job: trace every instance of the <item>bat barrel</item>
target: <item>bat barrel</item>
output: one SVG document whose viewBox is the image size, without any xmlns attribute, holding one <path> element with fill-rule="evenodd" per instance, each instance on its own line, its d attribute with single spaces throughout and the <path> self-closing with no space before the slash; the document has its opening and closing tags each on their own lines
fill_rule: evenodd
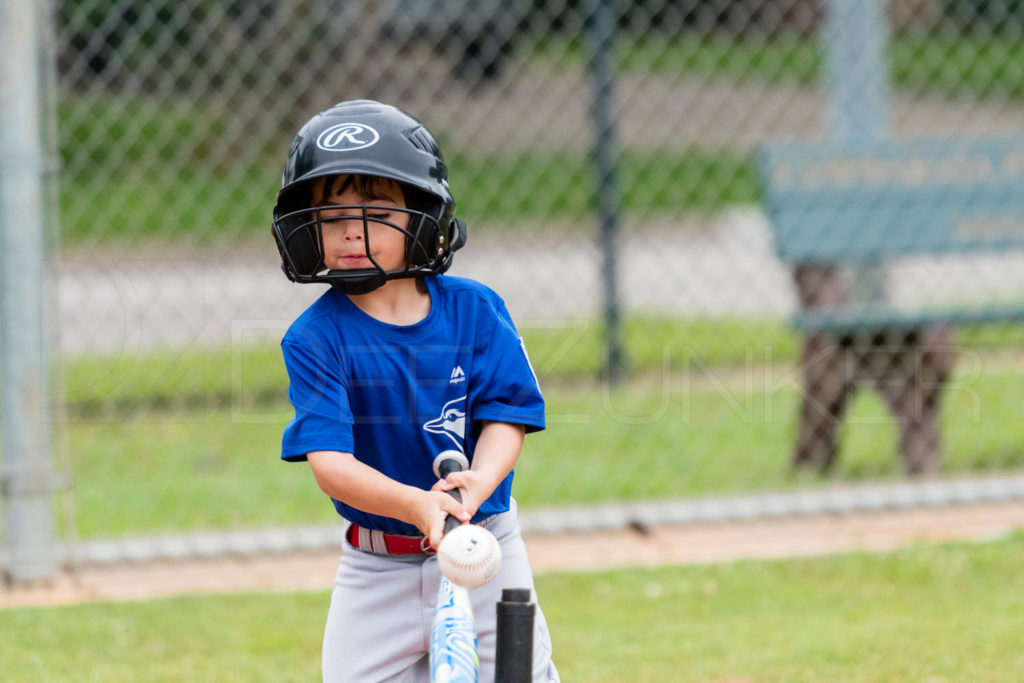
<svg viewBox="0 0 1024 683">
<path fill-rule="evenodd" d="M 477 683 L 479 674 L 478 643 L 470 598 L 466 590 L 443 578 L 439 586 L 437 604 L 431 630 L 429 655 L 430 679 L 431 683 Z"/>
<path fill-rule="evenodd" d="M 502 599 L 497 604 L 497 618 L 495 683 L 529 683 L 532 679 L 532 664 L 535 605 L 530 599 L 531 593 L 530 589 L 507 588 L 502 590 Z"/>
</svg>

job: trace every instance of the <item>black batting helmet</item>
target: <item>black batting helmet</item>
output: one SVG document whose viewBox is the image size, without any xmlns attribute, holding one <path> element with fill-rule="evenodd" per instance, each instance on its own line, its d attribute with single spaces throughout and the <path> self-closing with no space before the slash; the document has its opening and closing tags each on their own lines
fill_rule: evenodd
<svg viewBox="0 0 1024 683">
<path fill-rule="evenodd" d="M 465 224 L 454 218 L 455 202 L 448 185 L 447 167 L 435 138 L 417 119 L 392 106 L 369 100 L 354 100 L 340 103 L 312 117 L 299 131 L 292 143 L 282 175 L 282 187 L 278 194 L 273 215 L 273 232 L 282 260 L 282 268 L 289 279 L 296 282 L 326 282 L 354 294 L 372 291 L 390 279 L 441 274 L 450 267 L 454 252 L 466 242 Z M 374 262 L 375 267 L 355 270 L 327 269 L 324 260 L 321 215 L 322 207 L 313 207 L 312 184 L 315 179 L 343 175 L 379 176 L 401 183 L 410 220 L 405 231 L 390 222 L 385 224 L 406 234 L 406 264 L 405 269 L 386 271 Z M 363 209 L 363 221 L 374 221 Z"/>
</svg>

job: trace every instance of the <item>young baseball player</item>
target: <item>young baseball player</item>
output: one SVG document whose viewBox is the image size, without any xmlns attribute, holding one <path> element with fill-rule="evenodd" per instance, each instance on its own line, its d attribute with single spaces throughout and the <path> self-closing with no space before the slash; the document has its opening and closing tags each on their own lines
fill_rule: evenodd
<svg viewBox="0 0 1024 683">
<path fill-rule="evenodd" d="M 477 626 L 481 681 L 494 680 L 495 608 L 503 587 L 534 587 L 511 493 L 512 472 L 526 433 L 544 429 L 544 402 L 523 346 L 501 298 L 481 283 L 443 275 L 466 238 L 466 226 L 454 216 L 455 202 L 449 189 L 446 166 L 436 140 L 420 122 L 394 107 L 367 100 L 343 102 L 314 116 L 300 129 L 290 148 L 274 210 L 273 231 L 288 279 L 332 286 L 290 326 L 282 342 L 295 415 L 283 435 L 282 459 L 308 462 L 318 484 L 347 524 L 324 635 L 322 661 L 324 681 L 428 681 L 428 646 L 440 575 L 433 549 L 439 547 L 446 515 L 487 527 L 502 545 L 502 567 L 496 578 L 470 593 Z M 557 681 L 545 618 L 538 608 L 534 640 L 533 681 Z M 439 483 L 433 469 L 435 456 L 450 449 L 465 453 L 471 466 Z M 455 487 L 464 490 L 461 504 L 445 491 Z"/>
</svg>

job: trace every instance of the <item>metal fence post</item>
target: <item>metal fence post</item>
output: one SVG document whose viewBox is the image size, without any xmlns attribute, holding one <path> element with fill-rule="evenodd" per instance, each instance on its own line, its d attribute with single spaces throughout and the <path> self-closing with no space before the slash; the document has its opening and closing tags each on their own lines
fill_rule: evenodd
<svg viewBox="0 0 1024 683">
<path fill-rule="evenodd" d="M 827 53 L 828 133 L 835 139 L 848 144 L 876 140 L 889 135 L 889 75 L 884 53 L 889 29 L 884 0 L 828 0 L 826 7 L 825 42 Z M 886 300 L 886 268 L 878 264 L 865 263 L 849 267 L 849 294 L 851 299 L 867 303 L 877 303 Z"/>
<path fill-rule="evenodd" d="M 837 139 L 850 142 L 885 137 L 889 131 L 889 86 L 888 69 L 885 58 L 885 47 L 888 36 L 888 23 L 885 3 L 881 0 L 828 0 L 826 12 L 825 37 L 829 107 L 829 131 Z"/>
<path fill-rule="evenodd" d="M 47 397 L 43 270 L 43 178 L 45 156 L 42 150 L 39 35 L 45 4 L 20 0 L 0 0 L 0 377 L 2 381 L 2 459 L 0 463 L 0 496 L 3 500 L 4 537 L 7 557 L 5 572 L 11 583 L 39 581 L 54 578 L 57 568 L 52 491 L 52 472 Z"/>
<path fill-rule="evenodd" d="M 613 0 L 594 0 L 587 19 L 587 27 L 592 49 L 591 72 L 593 91 L 592 115 L 595 136 L 594 149 L 597 179 L 597 206 L 600 229 L 601 265 L 603 292 L 603 309 L 605 321 L 604 378 L 611 383 L 616 383 L 623 377 L 625 361 L 621 337 L 621 329 L 617 265 L 617 245 L 619 229 L 619 201 L 616 180 L 617 151 L 613 110 L 613 76 L 610 63 L 616 21 Z"/>
</svg>

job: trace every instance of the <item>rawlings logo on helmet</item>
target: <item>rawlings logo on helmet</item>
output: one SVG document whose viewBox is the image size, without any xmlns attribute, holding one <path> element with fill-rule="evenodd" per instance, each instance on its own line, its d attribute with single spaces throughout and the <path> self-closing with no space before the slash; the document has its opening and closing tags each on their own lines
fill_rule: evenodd
<svg viewBox="0 0 1024 683">
<path fill-rule="evenodd" d="M 380 137 L 377 131 L 368 125 L 357 123 L 339 123 L 326 129 L 317 137 L 316 146 L 326 151 L 352 151 L 367 148 L 377 143 Z"/>
</svg>

